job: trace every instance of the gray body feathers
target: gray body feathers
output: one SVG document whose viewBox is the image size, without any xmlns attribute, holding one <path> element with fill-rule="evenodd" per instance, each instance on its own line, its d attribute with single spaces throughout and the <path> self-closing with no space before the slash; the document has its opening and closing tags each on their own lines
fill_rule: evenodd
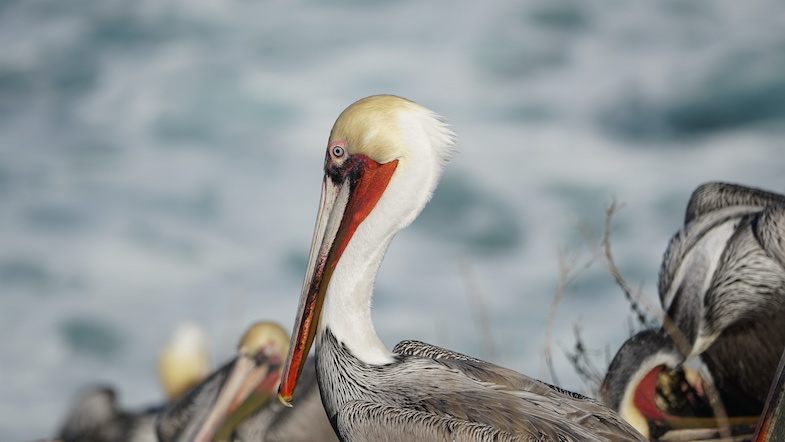
<svg viewBox="0 0 785 442">
<path fill-rule="evenodd" d="M 343 441 L 377 440 L 384 441 L 432 440 L 499 441 L 537 440 L 552 441 L 642 441 L 642 437 L 613 412 L 596 401 L 562 390 L 507 369 L 458 353 L 415 341 L 404 341 L 395 348 L 395 362 L 384 365 L 369 365 L 359 360 L 327 330 L 319 337 L 320 345 L 317 354 L 317 370 L 323 402 L 337 433 Z"/>
<path fill-rule="evenodd" d="M 59 438 L 65 442 L 157 442 L 154 427 L 155 411 L 128 412 L 118 408 L 114 390 L 108 387 L 97 387 L 81 394 L 74 403 L 59 433 Z"/>
<path fill-rule="evenodd" d="M 785 232 L 785 196 L 757 189 L 727 183 L 707 183 L 695 190 L 687 207 L 684 227 L 673 237 L 664 256 L 659 284 L 663 307 L 692 344 L 700 336 L 718 336 L 714 342 L 701 356 L 715 378 L 716 383 L 730 407 L 740 407 L 739 413 L 759 412 L 766 398 L 770 383 L 785 345 Z"/>
</svg>

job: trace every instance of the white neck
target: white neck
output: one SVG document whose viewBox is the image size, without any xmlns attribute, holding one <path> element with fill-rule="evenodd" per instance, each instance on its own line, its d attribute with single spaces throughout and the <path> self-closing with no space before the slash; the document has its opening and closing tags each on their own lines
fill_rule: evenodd
<svg viewBox="0 0 785 442">
<path fill-rule="evenodd" d="M 347 346 L 354 356 L 367 363 L 380 365 L 392 362 L 392 355 L 376 334 L 371 318 L 371 299 L 375 277 L 384 255 L 394 235 L 413 221 L 430 198 L 439 178 L 444 160 L 438 151 L 433 148 L 435 144 L 446 149 L 451 142 L 450 133 L 445 130 L 435 132 L 432 125 L 423 124 L 419 116 L 401 118 L 400 122 L 405 141 L 410 148 L 406 155 L 401 157 L 388 186 L 372 211 L 358 227 L 336 265 L 327 289 L 319 326 L 319 335 L 329 328 L 339 342 Z"/>
<path fill-rule="evenodd" d="M 392 235 L 377 242 L 370 241 L 374 233 L 360 226 L 344 252 L 336 267 L 327 290 L 320 323 L 320 333 L 327 329 L 331 331 L 338 341 L 346 345 L 353 355 L 367 363 L 379 365 L 392 362 L 392 355 L 375 332 L 371 316 L 371 301 L 375 276 Z M 317 352 L 319 341 L 317 340 Z"/>
</svg>

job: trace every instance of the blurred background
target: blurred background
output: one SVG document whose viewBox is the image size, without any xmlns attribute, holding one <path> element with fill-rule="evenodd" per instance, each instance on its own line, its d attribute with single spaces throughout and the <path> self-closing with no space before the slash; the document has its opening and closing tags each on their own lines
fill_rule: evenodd
<svg viewBox="0 0 785 442">
<path fill-rule="evenodd" d="M 344 107 L 367 94 L 392 93 L 413 99 L 445 116 L 459 136 L 459 149 L 431 203 L 419 219 L 393 242 L 378 279 L 374 309 L 377 332 L 390 347 L 403 338 L 416 338 L 486 358 L 543 379 L 552 380 L 543 359 L 548 310 L 559 285 L 559 259 L 579 271 L 596 250 L 608 205 L 614 198 L 625 206 L 614 218 L 613 243 L 616 260 L 627 279 L 655 305 L 657 273 L 668 239 L 679 228 L 691 190 L 706 180 L 726 180 L 785 192 L 785 4 L 778 0 L 615 1 L 541 0 L 492 2 L 176 0 L 159 1 L 89 0 L 4 0 L 0 6 L 0 334 L 0 440 L 24 440 L 54 434 L 76 390 L 97 380 L 117 386 L 122 404 L 141 407 L 163 398 L 154 372 L 159 351 L 177 324 L 190 319 L 205 327 L 216 364 L 231 355 L 241 331 L 254 319 L 270 318 L 292 327 L 318 201 L 325 143 L 333 121 Z M 628 335 L 631 322 L 627 304 L 600 260 L 576 273 L 555 312 L 551 350 L 558 383 L 579 391 L 584 387 L 564 355 L 574 344 L 574 323 L 602 365 Z"/>
</svg>

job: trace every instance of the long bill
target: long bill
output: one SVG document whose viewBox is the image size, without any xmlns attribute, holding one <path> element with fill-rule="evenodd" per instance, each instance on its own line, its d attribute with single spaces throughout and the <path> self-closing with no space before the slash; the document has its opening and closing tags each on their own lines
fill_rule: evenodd
<svg viewBox="0 0 785 442">
<path fill-rule="evenodd" d="M 357 228 L 374 208 L 384 192 L 398 164 L 398 159 L 382 164 L 376 162 L 367 157 L 358 156 L 355 161 L 347 162 L 340 176 L 333 174 L 326 174 L 324 178 L 319 209 L 305 277 L 289 352 L 284 366 L 278 392 L 280 400 L 286 405 L 290 404 L 297 382 L 314 339 L 321 313 L 328 285 L 338 262 Z"/>
<path fill-rule="evenodd" d="M 248 355 L 242 354 L 237 358 L 224 382 L 218 395 L 209 410 L 209 414 L 203 420 L 199 419 L 200 425 L 185 431 L 179 440 L 192 440 L 198 442 L 209 442 L 217 438 L 223 441 L 224 436 L 228 436 L 241 421 L 261 406 L 271 395 L 279 379 L 280 357 L 276 355 L 270 356 L 261 351 L 258 355 Z"/>
<path fill-rule="evenodd" d="M 757 427 L 754 442 L 761 442 L 781 440 L 785 434 L 785 351 L 780 361 L 776 377 L 771 385 L 766 405 Z"/>
</svg>

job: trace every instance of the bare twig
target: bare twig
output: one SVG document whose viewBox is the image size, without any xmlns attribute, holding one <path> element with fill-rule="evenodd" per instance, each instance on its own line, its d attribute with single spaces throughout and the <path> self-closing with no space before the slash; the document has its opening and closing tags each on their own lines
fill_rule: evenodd
<svg viewBox="0 0 785 442">
<path fill-rule="evenodd" d="M 573 283 L 576 277 L 591 266 L 599 258 L 599 253 L 595 252 L 583 262 L 576 266 L 574 262 L 570 262 L 565 258 L 565 254 L 560 252 L 558 256 L 559 276 L 557 285 L 550 305 L 549 310 L 546 328 L 544 348 L 543 349 L 545 362 L 550 376 L 551 382 L 558 385 L 559 383 L 553 366 L 551 349 L 552 333 L 554 327 L 556 314 L 559 305 L 569 285 Z"/>
<path fill-rule="evenodd" d="M 730 439 L 732 435 L 729 419 L 724 404 L 721 399 L 718 391 L 710 375 L 707 371 L 705 365 L 703 365 L 700 371 L 704 389 L 715 418 L 718 424 L 718 428 L 722 437 L 726 439 Z"/>
<path fill-rule="evenodd" d="M 558 265 L 559 279 L 549 309 L 545 337 L 544 350 L 543 348 L 545 362 L 549 372 L 551 382 L 559 386 L 559 382 L 552 362 L 551 341 L 553 325 L 555 321 L 555 316 L 557 308 L 563 297 L 568 281 L 568 276 L 570 270 L 562 253 L 559 253 Z"/>
<path fill-rule="evenodd" d="M 459 262 L 459 272 L 463 279 L 469 303 L 471 307 L 472 316 L 482 336 L 483 348 L 483 357 L 491 360 L 495 359 L 497 355 L 496 346 L 491 327 L 488 312 L 486 306 L 484 293 L 472 268 L 468 261 L 463 260 Z"/>
<path fill-rule="evenodd" d="M 574 326 L 575 344 L 572 351 L 565 352 L 566 356 L 573 368 L 587 388 L 592 396 L 596 396 L 604 376 L 604 370 L 599 369 L 592 361 L 590 356 L 581 336 L 579 327 L 576 323 Z"/>
<path fill-rule="evenodd" d="M 609 271 L 619 287 L 621 288 L 632 310 L 640 324 L 648 327 L 652 325 L 652 321 L 648 317 L 639 306 L 640 292 L 634 295 L 631 287 L 624 279 L 615 263 L 611 252 L 610 235 L 612 218 L 618 208 L 622 207 L 617 205 L 614 199 L 606 211 L 603 240 L 602 243 Z"/>
</svg>

